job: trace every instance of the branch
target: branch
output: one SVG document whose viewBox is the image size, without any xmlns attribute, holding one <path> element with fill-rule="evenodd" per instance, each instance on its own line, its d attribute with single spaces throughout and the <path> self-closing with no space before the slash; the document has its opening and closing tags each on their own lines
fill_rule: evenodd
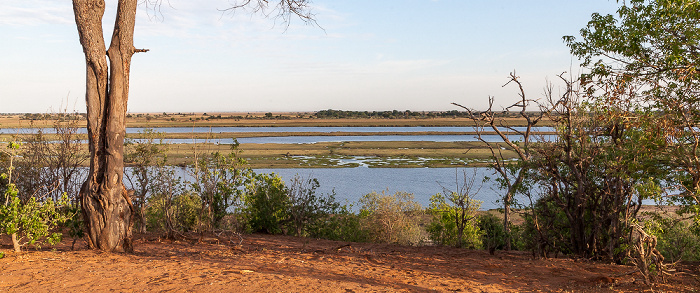
<svg viewBox="0 0 700 293">
<path fill-rule="evenodd" d="M 279 0 L 279 2 L 271 8 L 270 5 L 270 0 L 231 0 L 233 4 L 229 7 L 224 9 L 220 9 L 221 12 L 235 13 L 236 10 L 244 9 L 248 8 L 251 14 L 255 14 L 259 13 L 266 17 L 271 17 L 275 19 L 281 18 L 283 23 L 287 28 L 290 24 L 292 15 L 296 16 L 306 24 L 315 25 L 322 29 L 316 21 L 316 15 L 312 12 L 310 0 Z"/>
</svg>

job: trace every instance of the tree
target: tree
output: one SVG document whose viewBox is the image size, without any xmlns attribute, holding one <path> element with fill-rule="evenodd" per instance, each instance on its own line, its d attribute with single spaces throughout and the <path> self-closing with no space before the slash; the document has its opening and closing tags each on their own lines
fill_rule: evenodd
<svg viewBox="0 0 700 293">
<path fill-rule="evenodd" d="M 201 155 L 195 154 L 195 161 L 191 167 L 189 172 L 194 181 L 189 184 L 194 193 L 195 193 L 201 198 L 200 231 L 211 231 L 222 228 L 222 222 L 232 206 L 241 198 L 245 184 L 252 176 L 252 171 L 247 166 L 248 162 L 240 157 L 239 143 L 235 140 L 230 146 L 232 150 L 227 154 L 223 154 L 217 151 Z"/>
<path fill-rule="evenodd" d="M 0 180 L 7 182 L 4 187 L 3 193 L 0 197 L 0 233 L 4 233 L 11 236 L 12 241 L 15 252 L 20 252 L 23 245 L 32 244 L 39 247 L 42 242 L 47 242 L 52 245 L 61 240 L 61 234 L 52 232 L 53 229 L 65 222 L 74 215 L 68 215 L 62 211 L 68 204 L 68 197 L 64 194 L 59 200 L 55 201 L 50 198 L 41 199 L 34 195 L 31 195 L 24 200 L 20 198 L 17 187 L 12 183 L 13 160 L 18 156 L 19 144 L 11 141 L 7 146 L 7 150 L 0 150 L 0 157 L 6 157 L 9 162 L 9 166 L 6 173 L 0 174 Z"/>
<path fill-rule="evenodd" d="M 478 232 L 476 213 L 481 205 L 482 201 L 477 200 L 473 197 L 481 191 L 481 185 L 476 186 L 477 170 L 475 167 L 469 175 L 465 169 L 462 173 L 463 177 L 461 181 L 459 177 L 459 172 L 456 172 L 455 179 L 455 189 L 453 190 L 443 186 L 443 193 L 439 193 L 432 196 L 430 200 L 430 207 L 429 211 L 433 214 L 433 221 L 428 227 L 428 231 L 432 234 L 432 238 L 443 244 L 452 244 L 459 248 L 465 247 L 473 249 L 480 247 Z"/>
<path fill-rule="evenodd" d="M 656 137 L 658 151 L 650 155 L 657 157 L 659 167 L 674 170 L 667 181 L 682 191 L 681 196 L 671 197 L 671 201 L 679 201 L 685 205 L 685 211 L 694 211 L 696 222 L 700 223 L 700 109 L 700 72 L 696 66 L 700 61 L 700 3 L 696 0 L 633 0 L 623 2 L 615 16 L 594 14 L 586 27 L 581 30 L 582 41 L 570 36 L 563 37 L 573 54 L 582 59 L 591 71 L 581 79 L 588 86 L 587 91 L 597 95 L 596 100 L 603 108 L 627 103 L 636 106 L 618 114 L 627 120 L 627 126 L 634 126 Z"/>
<path fill-rule="evenodd" d="M 518 115 L 525 120 L 526 126 L 524 131 L 510 125 L 503 117 L 499 119 L 493 109 L 493 98 L 489 97 L 489 108 L 485 111 L 479 112 L 456 103 L 452 104 L 466 110 L 470 119 L 475 122 L 476 137 L 489 148 L 493 162 L 491 166 L 499 176 L 497 181 L 501 187 L 505 189 L 505 193 L 501 198 L 504 210 L 503 227 L 506 234 L 505 250 L 511 250 L 510 220 L 511 208 L 514 203 L 516 193 L 524 188 L 522 184 L 528 172 L 528 168 L 524 165 L 533 158 L 533 150 L 531 145 L 537 141 L 533 134 L 533 129 L 543 117 L 545 110 L 534 116 L 527 112 L 530 105 L 536 101 L 527 98 L 518 76 L 512 71 L 509 81 L 504 86 L 513 83 L 519 87 L 519 101 L 505 109 L 504 112 L 509 112 L 511 108 L 520 109 Z M 498 143 L 486 141 L 482 136 L 486 127 L 492 129 L 510 149 L 516 153 L 518 160 L 515 164 L 509 161 L 504 157 L 503 150 Z M 512 141 L 507 132 L 515 133 L 522 139 L 518 141 Z"/>
<path fill-rule="evenodd" d="M 125 119 L 127 107 L 131 58 L 136 52 L 147 52 L 148 50 L 135 48 L 133 42 L 136 11 L 139 0 L 119 0 L 113 33 L 108 48 L 103 37 L 102 18 L 105 11 L 105 0 L 73 0 L 74 16 L 86 62 L 86 91 L 87 123 L 90 158 L 90 167 L 87 180 L 81 187 L 80 200 L 90 246 L 105 251 L 132 251 L 131 230 L 133 223 L 134 208 L 122 182 L 124 170 L 124 151 Z M 291 16 L 296 15 L 305 22 L 315 23 L 309 9 L 309 0 L 281 0 L 271 8 L 268 0 L 246 0 L 232 4 L 231 10 L 249 8 L 254 13 L 261 13 L 265 16 L 270 16 L 272 12 L 277 12 L 276 18 L 280 18 L 288 24 Z"/>
<path fill-rule="evenodd" d="M 147 195 L 152 187 L 152 182 L 157 173 L 156 166 L 165 164 L 167 160 L 166 152 L 169 146 L 162 141 L 163 134 L 150 129 L 146 129 L 141 132 L 142 140 L 129 140 L 126 144 L 127 148 L 125 157 L 125 161 L 131 168 L 131 172 L 124 173 L 133 193 L 132 198 L 135 211 L 139 221 L 140 227 L 139 231 L 143 233 L 146 232 L 146 224 L 145 219 Z"/>
</svg>

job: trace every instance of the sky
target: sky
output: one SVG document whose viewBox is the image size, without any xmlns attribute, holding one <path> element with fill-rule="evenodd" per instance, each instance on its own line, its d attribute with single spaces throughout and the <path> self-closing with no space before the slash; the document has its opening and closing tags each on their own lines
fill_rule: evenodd
<svg viewBox="0 0 700 293">
<path fill-rule="evenodd" d="M 431 111 L 460 110 L 450 103 L 455 102 L 476 109 L 486 109 L 489 96 L 494 96 L 496 109 L 510 105 L 518 99 L 518 89 L 513 85 L 503 86 L 514 69 L 524 84 L 527 98 L 540 98 L 549 82 L 557 86 L 558 75 L 564 72 L 580 75 L 579 60 L 572 56 L 562 40 L 563 35 L 577 35 L 594 13 L 611 14 L 617 9 L 618 1 L 598 0 L 575 1 L 513 0 L 484 1 L 472 0 L 314 0 L 311 5 L 319 26 L 306 25 L 293 17 L 288 26 L 279 21 L 239 10 L 232 14 L 220 11 L 231 6 L 231 0 L 165 0 L 158 10 L 141 5 L 138 11 L 134 45 L 151 51 L 134 55 L 132 62 L 128 112 L 221 112 L 351 110 L 392 110 Z M 64 110 L 84 112 L 85 65 L 70 0 L 0 0 L 0 113 L 55 112 Z M 107 0 L 107 10 L 104 17 L 105 36 L 111 36 L 117 0 Z"/>
</svg>

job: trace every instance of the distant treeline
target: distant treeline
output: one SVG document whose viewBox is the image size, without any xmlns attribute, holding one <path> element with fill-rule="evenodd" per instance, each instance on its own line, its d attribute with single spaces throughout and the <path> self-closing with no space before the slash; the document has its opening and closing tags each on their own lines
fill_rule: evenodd
<svg viewBox="0 0 700 293">
<path fill-rule="evenodd" d="M 313 116 L 317 118 L 369 118 L 388 119 L 411 118 L 468 118 L 470 114 L 465 111 L 452 110 L 450 111 L 412 111 L 408 110 L 402 111 L 397 110 L 387 111 L 348 111 L 328 109 L 329 110 L 323 110 L 316 112 Z M 512 113 L 504 112 L 496 115 L 502 117 L 506 117 L 510 116 L 517 117 L 518 113 Z"/>
<path fill-rule="evenodd" d="M 448 111 L 414 111 L 406 110 L 402 111 L 398 110 L 384 111 L 349 111 L 328 109 L 315 112 L 299 113 L 279 114 L 275 115 L 271 112 L 265 113 L 261 116 L 248 113 L 248 115 L 222 115 L 220 114 L 212 115 L 205 113 L 200 115 L 195 113 L 169 113 L 163 112 L 162 114 L 146 113 L 141 113 L 127 114 L 127 118 L 145 118 L 146 120 L 157 119 L 163 119 L 175 121 L 184 119 L 196 120 L 231 119 L 239 120 L 248 119 L 277 119 L 310 118 L 330 119 L 351 118 L 395 119 L 408 118 L 422 119 L 437 118 L 468 118 L 470 114 L 465 111 L 452 110 Z M 71 120 L 75 119 L 80 120 L 85 119 L 86 113 L 26 113 L 20 116 L 20 120 Z M 519 117 L 517 112 L 502 112 L 500 113 L 495 113 L 495 117 Z M 478 116 L 478 112 L 473 113 Z"/>
</svg>

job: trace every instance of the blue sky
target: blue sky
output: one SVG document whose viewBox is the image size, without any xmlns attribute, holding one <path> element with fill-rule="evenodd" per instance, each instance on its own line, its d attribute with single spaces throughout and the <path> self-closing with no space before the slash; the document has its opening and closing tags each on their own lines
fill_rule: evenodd
<svg viewBox="0 0 700 293">
<path fill-rule="evenodd" d="M 137 54 L 133 57 L 129 112 L 194 112 L 309 111 L 325 109 L 360 110 L 454 110 L 453 101 L 479 109 L 486 107 L 489 95 L 494 96 L 498 107 L 510 105 L 518 98 L 515 86 L 502 87 L 513 69 L 521 77 L 530 98 L 540 97 L 548 80 L 556 82 L 556 76 L 565 71 L 579 73 L 578 60 L 571 57 L 561 38 L 565 35 L 576 35 L 585 26 L 593 12 L 613 13 L 618 5 L 616 1 L 601 0 L 571 1 L 503 0 L 495 1 L 439 0 L 368 1 L 314 0 L 313 9 L 322 28 L 304 25 L 295 18 L 288 27 L 274 21 L 240 11 L 232 15 L 218 12 L 231 4 L 226 0 L 169 0 L 157 12 L 140 7 L 135 33 L 136 48 L 148 48 L 151 52 Z M 67 0 L 2 0 L 0 8 L 0 112 L 52 112 L 66 106 L 70 110 L 84 111 L 84 60 L 73 18 L 71 2 Z M 117 0 L 108 0 L 105 16 L 105 34 L 110 36 Z"/>
</svg>

